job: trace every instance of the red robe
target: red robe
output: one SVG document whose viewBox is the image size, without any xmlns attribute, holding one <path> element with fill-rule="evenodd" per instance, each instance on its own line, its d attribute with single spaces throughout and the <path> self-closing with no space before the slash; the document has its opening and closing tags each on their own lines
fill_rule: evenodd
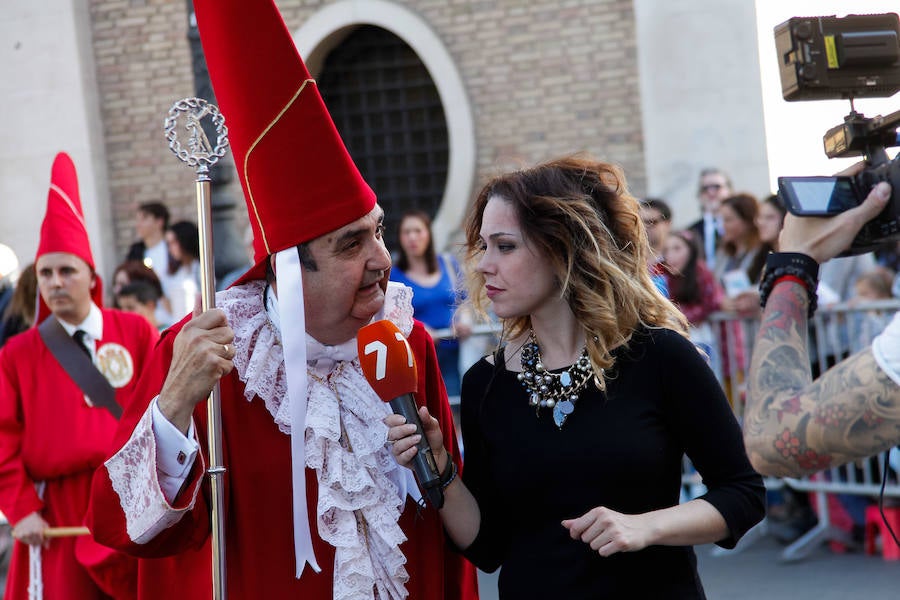
<svg viewBox="0 0 900 600">
<path fill-rule="evenodd" d="M 316 524 L 317 482 L 315 470 L 307 469 L 308 514 L 314 550 L 322 572 L 317 574 L 308 565 L 299 581 L 295 576 L 295 561 L 293 545 L 290 437 L 280 431 L 259 396 L 248 402 L 244 396 L 244 386 L 234 370 L 221 381 L 225 487 L 225 520 L 227 589 L 230 600 L 254 600 L 262 598 L 300 598 L 323 599 L 331 597 L 334 548 L 319 538 Z M 178 597 L 211 598 L 208 549 L 209 523 L 209 486 L 199 459 L 172 506 L 179 509 L 188 506 L 197 485 L 202 487 L 195 504 L 179 521 L 146 543 L 136 544 L 128 535 L 125 515 L 106 468 L 95 471 L 88 521 L 98 541 L 141 557 L 169 556 L 191 550 L 190 566 L 181 560 L 182 585 L 194 591 Z M 406 586 L 411 600 L 474 600 L 478 598 L 475 568 L 448 546 L 437 510 L 431 507 L 421 510 L 409 498 L 399 523 L 408 539 L 401 545 L 410 579 Z M 417 402 L 426 404 L 443 426 L 445 445 L 459 466 L 459 456 L 450 409 L 438 367 L 433 343 L 421 323 L 416 322 L 409 338 L 420 372 Z M 171 358 L 177 325 L 164 333 L 131 407 L 125 413 L 116 436 L 115 447 L 126 445 L 151 400 L 161 389 Z M 207 464 L 206 402 L 199 403 L 193 415 L 204 459 Z M 153 578 L 142 571 L 151 565 L 141 562 L 141 579 L 150 583 Z M 142 588 L 139 598 L 158 598 Z"/>
<path fill-rule="evenodd" d="M 36 511 L 52 526 L 79 526 L 83 524 L 88 502 L 92 474 L 108 454 L 117 425 L 116 419 L 104 408 L 87 406 L 83 393 L 63 369 L 45 345 L 36 327 L 8 340 L 0 353 L 0 508 L 11 524 Z M 44 597 L 53 600 L 106 598 L 108 594 L 120 598 L 133 597 L 136 568 L 134 559 L 100 546 L 86 536 L 53 539 L 42 553 Z M 103 337 L 95 346 L 99 353 L 106 344 L 116 343 L 126 348 L 131 356 L 134 371 L 130 380 L 116 390 L 116 402 L 125 407 L 135 387 L 140 371 L 150 354 L 158 335 L 146 320 L 136 315 L 112 310 L 103 310 Z M 26 599 L 29 579 L 29 554 L 27 545 L 17 542 L 14 548 L 5 595 L 6 599 Z M 36 492 L 35 482 L 46 482 L 42 501 Z"/>
</svg>

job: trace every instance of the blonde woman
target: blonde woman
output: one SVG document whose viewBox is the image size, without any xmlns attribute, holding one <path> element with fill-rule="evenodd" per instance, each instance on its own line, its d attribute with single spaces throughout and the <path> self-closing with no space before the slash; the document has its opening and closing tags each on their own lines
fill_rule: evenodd
<svg viewBox="0 0 900 600">
<path fill-rule="evenodd" d="M 478 566 L 490 572 L 502 566 L 499 582 L 501 598 L 704 598 L 691 545 L 714 542 L 729 548 L 764 515 L 764 486 L 745 455 L 738 426 L 720 387 L 704 359 L 686 337 L 686 322 L 677 309 L 656 290 L 647 268 L 649 247 L 636 200 L 629 194 L 619 168 L 577 155 L 494 178 L 479 194 L 466 228 L 471 267 L 469 297 L 478 309 L 492 308 L 504 325 L 504 345 L 467 371 L 462 385 L 462 417 L 466 456 L 465 477 L 444 476 L 446 503 L 440 514 L 452 541 Z M 394 455 L 401 464 L 409 464 L 418 438 L 400 416 L 387 417 Z M 678 505 L 682 459 L 687 454 L 710 490 L 698 499 Z M 441 468 L 449 465 L 437 421 L 421 410 L 425 433 Z"/>
</svg>

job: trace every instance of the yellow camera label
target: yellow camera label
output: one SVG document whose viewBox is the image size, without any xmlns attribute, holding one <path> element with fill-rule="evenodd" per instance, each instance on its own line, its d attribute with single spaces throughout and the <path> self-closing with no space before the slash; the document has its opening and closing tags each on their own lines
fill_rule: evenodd
<svg viewBox="0 0 900 600">
<path fill-rule="evenodd" d="M 835 35 L 828 35 L 824 36 L 826 53 L 827 63 L 829 69 L 836 69 L 840 67 L 838 57 L 835 41 Z"/>
</svg>

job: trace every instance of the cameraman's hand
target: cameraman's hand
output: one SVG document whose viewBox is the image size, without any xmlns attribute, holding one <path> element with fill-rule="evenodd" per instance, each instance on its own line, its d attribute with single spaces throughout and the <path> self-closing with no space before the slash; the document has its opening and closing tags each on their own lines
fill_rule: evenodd
<svg viewBox="0 0 900 600">
<path fill-rule="evenodd" d="M 859 206 L 832 217 L 798 217 L 789 213 L 785 219 L 783 228 L 779 238 L 779 252 L 799 252 L 809 256 L 821 264 L 848 248 L 860 229 L 883 210 L 891 196 L 891 186 L 885 182 L 880 182 L 872 189 L 864 202 Z M 837 174 L 839 175 L 854 175 L 864 168 L 864 163 L 859 163 Z"/>
</svg>

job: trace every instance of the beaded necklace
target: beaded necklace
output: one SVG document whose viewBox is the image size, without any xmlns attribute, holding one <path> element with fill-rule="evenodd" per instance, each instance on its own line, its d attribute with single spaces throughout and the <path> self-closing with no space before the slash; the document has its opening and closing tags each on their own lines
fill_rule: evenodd
<svg viewBox="0 0 900 600">
<path fill-rule="evenodd" d="M 547 372 L 542 363 L 540 352 L 533 329 L 531 329 L 526 343 L 521 347 L 520 356 L 522 371 L 517 377 L 529 395 L 529 405 L 535 408 L 536 414 L 540 415 L 540 407 L 552 408 L 554 423 L 561 429 L 566 419 L 574 410 L 579 394 L 593 374 L 586 347 L 584 347 L 577 361 L 567 369 L 559 373 Z"/>
</svg>

